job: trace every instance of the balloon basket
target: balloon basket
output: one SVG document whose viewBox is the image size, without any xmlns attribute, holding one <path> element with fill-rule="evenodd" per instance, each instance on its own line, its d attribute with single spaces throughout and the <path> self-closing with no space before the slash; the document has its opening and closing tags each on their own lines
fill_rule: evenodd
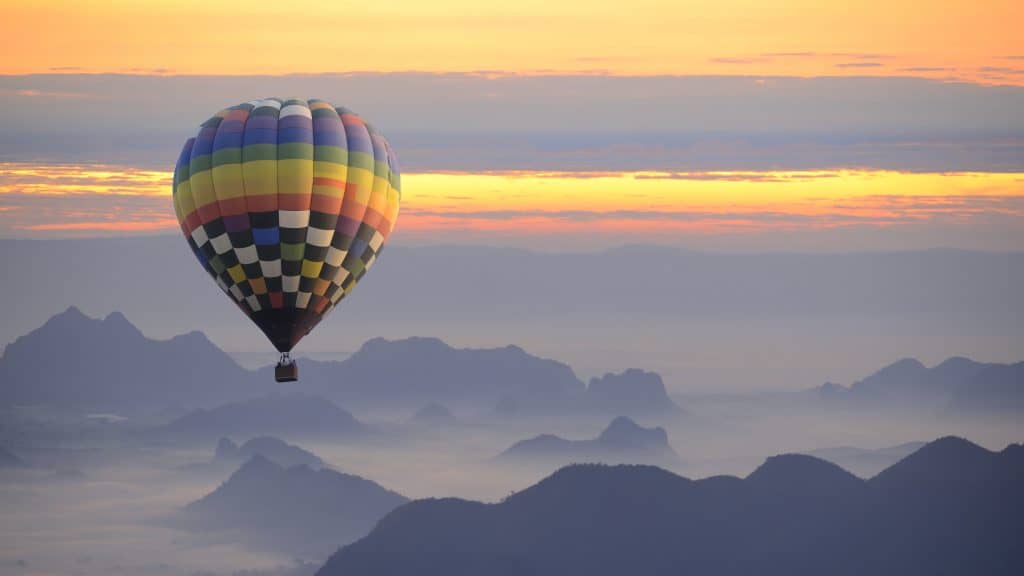
<svg viewBox="0 0 1024 576">
<path fill-rule="evenodd" d="M 298 367 L 296 362 L 290 358 L 288 354 L 283 354 L 275 368 L 275 380 L 278 382 L 293 382 L 298 380 Z"/>
</svg>

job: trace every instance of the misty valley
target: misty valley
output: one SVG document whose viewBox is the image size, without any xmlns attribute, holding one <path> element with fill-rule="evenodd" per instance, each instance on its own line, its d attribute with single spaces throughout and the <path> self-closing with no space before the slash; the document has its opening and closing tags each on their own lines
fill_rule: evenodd
<svg viewBox="0 0 1024 576">
<path fill-rule="evenodd" d="M 343 361 L 300 359 L 302 378 L 294 384 L 275 384 L 269 367 L 246 369 L 197 331 L 164 340 L 148 338 L 120 312 L 93 319 L 72 306 L 6 346 L 0 365 L 0 574 L 136 574 L 282 576 L 410 573 L 427 563 L 443 574 L 675 574 L 680 566 L 698 574 L 853 574 L 959 573 L 1018 574 L 1024 569 L 1018 538 L 1022 516 L 1024 364 L 982 363 L 958 356 L 929 367 L 911 358 L 866 370 L 857 381 L 795 390 L 707 394 L 670 392 L 658 373 L 635 367 L 583 380 L 567 363 L 537 356 L 517 346 L 460 349 L 435 338 L 370 339 Z"/>
</svg>

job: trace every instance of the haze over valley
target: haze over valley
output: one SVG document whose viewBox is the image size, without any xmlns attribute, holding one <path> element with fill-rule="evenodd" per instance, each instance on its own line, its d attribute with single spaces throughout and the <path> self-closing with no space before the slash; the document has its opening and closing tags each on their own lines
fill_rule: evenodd
<svg viewBox="0 0 1024 576">
<path fill-rule="evenodd" d="M 651 464 L 686 478 L 701 479 L 725 474 L 746 477 L 775 455 L 801 452 L 837 465 L 862 478 L 872 478 L 935 439 L 955 434 L 996 452 L 1021 440 L 1023 363 L 987 364 L 956 357 L 929 368 L 914 360 L 901 360 L 845 385 L 827 383 L 799 390 L 720 394 L 670 394 L 657 372 L 629 369 L 584 381 L 568 363 L 536 356 L 516 346 L 481 349 L 453 347 L 436 338 L 370 339 L 344 361 L 302 361 L 303 379 L 286 387 L 274 384 L 266 369 L 244 369 L 198 332 L 159 341 L 149 338 L 120 313 L 94 319 L 71 307 L 9 345 L 0 359 L 3 467 L 0 471 L 0 509 L 4 511 L 2 565 L 16 574 L 29 572 L 231 574 L 246 568 L 261 574 L 313 574 L 335 550 L 370 533 L 381 519 L 410 499 L 454 497 L 497 503 L 576 462 Z M 61 364 L 40 367 L 34 360 L 58 349 L 68 349 Z M 623 469 L 625 487 L 644 469 Z M 332 560 L 328 567 L 359 557 L 355 551 Z M 108 358 L 120 354 L 120 368 L 111 371 Z M 265 506 L 277 501 L 288 504 L 277 513 Z"/>
</svg>

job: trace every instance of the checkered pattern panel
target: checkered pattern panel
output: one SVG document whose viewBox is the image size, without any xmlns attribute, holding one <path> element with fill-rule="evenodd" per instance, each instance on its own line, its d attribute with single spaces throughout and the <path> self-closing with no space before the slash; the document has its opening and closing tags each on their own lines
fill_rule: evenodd
<svg viewBox="0 0 1024 576">
<path fill-rule="evenodd" d="M 254 320 L 280 350 L 288 351 L 350 292 L 372 265 L 395 225 L 400 205 L 400 177 L 396 158 L 386 139 L 353 112 L 321 100 L 267 98 L 244 103 L 222 110 L 201 125 L 196 136 L 186 141 L 175 168 L 173 184 L 174 209 L 190 249 L 219 287 Z"/>
</svg>

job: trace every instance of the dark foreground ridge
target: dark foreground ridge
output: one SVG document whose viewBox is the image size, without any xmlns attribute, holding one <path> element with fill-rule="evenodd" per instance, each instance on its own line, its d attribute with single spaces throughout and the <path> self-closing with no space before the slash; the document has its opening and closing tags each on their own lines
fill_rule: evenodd
<svg viewBox="0 0 1024 576">
<path fill-rule="evenodd" d="M 948 437 L 932 442 L 867 482 L 826 461 L 800 454 L 772 457 L 745 479 L 721 476 L 695 481 L 649 466 L 574 465 L 562 469 L 537 484 L 494 505 L 454 499 L 434 499 L 412 502 L 387 515 L 367 537 L 337 551 L 317 574 L 321 576 L 350 576 L 427 574 L 500 576 L 586 574 L 590 576 L 707 574 L 728 575 L 843 575 L 970 574 L 1007 575 L 1024 573 L 1024 558 L 1019 549 L 1024 498 L 1018 486 L 1024 475 L 1024 446 L 1013 445 L 994 453 L 960 438 Z"/>
</svg>

